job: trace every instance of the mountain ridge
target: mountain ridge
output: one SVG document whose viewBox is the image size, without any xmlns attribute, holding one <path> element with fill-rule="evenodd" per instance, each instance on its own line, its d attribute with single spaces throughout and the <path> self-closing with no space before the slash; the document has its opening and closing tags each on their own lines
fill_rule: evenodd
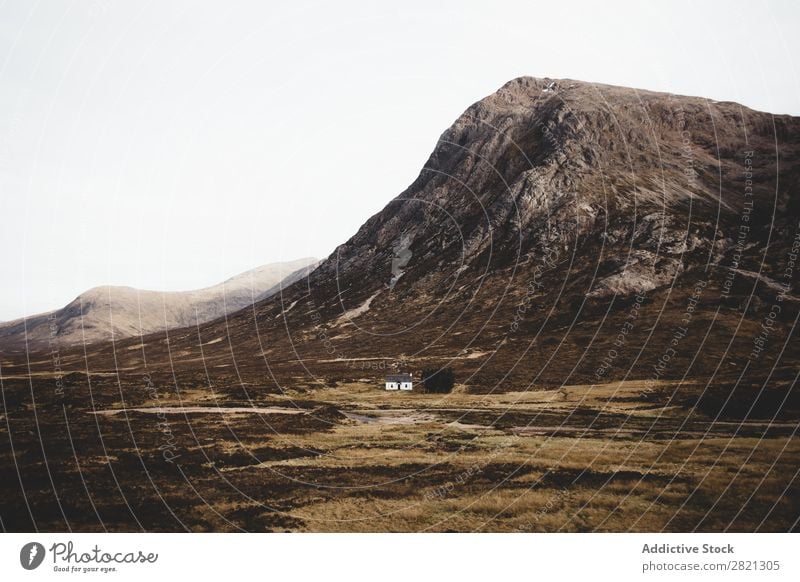
<svg viewBox="0 0 800 582">
<path fill-rule="evenodd" d="M 154 291 L 125 286 L 104 285 L 90 288 L 61 308 L 38 314 L 0 323 L 0 341 L 4 347 L 57 342 L 61 346 L 77 343 L 92 342 L 144 335 L 164 329 L 169 329 L 207 322 L 246 307 L 267 297 L 307 274 L 318 261 L 314 258 L 306 257 L 295 260 L 266 264 L 233 276 L 218 284 L 189 291 Z"/>
<path fill-rule="evenodd" d="M 747 362 L 753 338 L 775 299 L 775 291 L 764 280 L 781 281 L 799 219 L 797 187 L 800 182 L 800 118 L 760 113 L 736 104 L 576 81 L 522 77 L 508 82 L 495 93 L 473 104 L 442 134 L 418 177 L 300 282 L 229 317 L 170 334 L 168 355 L 161 336 L 153 335 L 145 344 L 148 362 L 164 362 L 189 374 L 201 356 L 227 382 L 316 384 L 356 377 L 353 362 L 381 359 L 396 367 L 419 369 L 430 364 L 456 366 L 460 381 L 473 391 L 524 389 L 539 385 L 650 377 L 690 303 L 696 313 L 665 377 L 734 380 L 744 367 L 749 374 L 789 374 L 796 362 L 794 350 L 765 353 L 758 362 Z M 790 301 L 770 341 L 788 341 L 794 301 Z M 613 346 L 639 298 L 643 296 L 634 329 L 626 333 L 624 349 Z M 114 350 L 104 346 L 93 355 L 100 369 L 108 366 Z M 198 338 L 229 338 L 199 352 Z M 618 354 L 601 378 L 597 373 L 613 350 Z M 131 368 L 141 362 L 134 353 L 121 358 Z M 757 273 L 756 278 L 736 274 L 736 270 Z M 789 277 L 790 296 L 796 283 Z"/>
</svg>

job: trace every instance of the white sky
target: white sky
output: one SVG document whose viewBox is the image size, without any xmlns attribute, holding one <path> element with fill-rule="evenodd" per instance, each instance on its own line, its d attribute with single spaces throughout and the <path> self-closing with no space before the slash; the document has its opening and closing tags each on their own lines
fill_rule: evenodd
<svg viewBox="0 0 800 582">
<path fill-rule="evenodd" d="M 107 2 L 99 0 L 76 2 L 18 0 L 0 4 L 0 247 L 3 278 L 0 287 L 0 321 L 62 306 L 84 290 L 102 283 L 178 291 L 210 285 L 257 265 L 309 255 L 324 257 L 415 178 L 441 134 L 466 107 L 519 75 L 579 79 L 737 101 L 761 110 L 800 115 L 800 83 L 795 59 L 800 53 L 800 2 L 661 2 L 658 6 L 635 2 L 322 2 Z"/>
</svg>

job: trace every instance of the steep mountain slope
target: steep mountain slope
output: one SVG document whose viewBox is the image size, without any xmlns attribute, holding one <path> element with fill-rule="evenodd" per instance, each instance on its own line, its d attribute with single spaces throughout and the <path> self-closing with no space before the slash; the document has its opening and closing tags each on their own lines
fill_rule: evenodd
<svg viewBox="0 0 800 582">
<path fill-rule="evenodd" d="M 63 308 L 55 311 L 0 324 L 0 345 L 3 350 L 24 348 L 27 342 L 29 349 L 55 342 L 60 346 L 97 342 L 143 335 L 162 330 L 191 326 L 213 320 L 251 305 L 276 293 L 303 277 L 315 266 L 316 259 L 305 258 L 292 261 L 268 264 L 240 274 L 212 287 L 186 292 L 164 292 L 140 290 L 128 287 L 97 287 L 83 293 Z"/>
<path fill-rule="evenodd" d="M 494 94 L 470 106 L 441 137 L 419 177 L 306 278 L 252 308 L 193 329 L 148 338 L 142 349 L 113 353 L 111 346 L 100 346 L 87 357 L 91 369 L 108 369 L 114 361 L 129 369 L 163 362 L 191 381 L 201 360 L 220 382 L 246 382 L 273 389 L 285 382 L 314 386 L 337 380 L 379 376 L 381 368 L 416 370 L 429 365 L 453 365 L 458 381 L 474 392 L 519 389 L 548 384 L 597 383 L 624 378 L 658 382 L 666 378 L 723 383 L 726 390 L 770 380 L 772 386 L 792 384 L 800 354 L 790 332 L 797 316 L 796 270 L 792 268 L 798 248 L 798 183 L 800 179 L 800 119 L 752 111 L 737 104 L 573 81 L 526 78 L 513 79 Z M 63 359 L 83 366 L 82 353 Z"/>
</svg>

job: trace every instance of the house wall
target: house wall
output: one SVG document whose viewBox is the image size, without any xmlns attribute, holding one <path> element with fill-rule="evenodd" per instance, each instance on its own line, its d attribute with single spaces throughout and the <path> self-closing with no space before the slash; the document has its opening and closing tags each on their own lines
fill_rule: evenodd
<svg viewBox="0 0 800 582">
<path fill-rule="evenodd" d="M 385 384 L 385 390 L 413 390 L 413 382 L 390 382 L 386 381 Z"/>
</svg>

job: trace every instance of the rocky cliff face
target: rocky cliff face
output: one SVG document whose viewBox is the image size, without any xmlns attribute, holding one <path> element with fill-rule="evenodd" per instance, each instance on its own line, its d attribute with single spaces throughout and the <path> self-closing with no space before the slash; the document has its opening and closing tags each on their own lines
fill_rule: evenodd
<svg viewBox="0 0 800 582">
<path fill-rule="evenodd" d="M 572 81 L 526 78 L 513 79 L 494 94 L 470 106 L 441 137 L 419 177 L 304 280 L 224 322 L 211 322 L 200 329 L 205 342 L 224 336 L 231 340 L 203 350 L 202 357 L 224 375 L 231 366 L 254 382 L 305 382 L 362 377 L 365 362 L 383 361 L 389 367 L 415 369 L 434 364 L 454 366 L 458 380 L 474 391 L 516 389 L 550 383 L 604 382 L 622 378 L 658 381 L 664 378 L 724 381 L 761 374 L 788 382 L 799 355 L 789 333 L 797 313 L 795 258 L 799 231 L 800 119 L 752 111 L 736 104 Z M 200 356 L 196 331 L 170 335 L 172 364 L 190 370 Z M 164 357 L 164 340 L 154 336 L 147 345 L 149 363 Z M 94 355 L 101 366 L 112 354 L 103 348 Z"/>
<path fill-rule="evenodd" d="M 574 82 L 518 78 L 493 95 L 473 105 L 443 135 L 418 179 L 382 212 L 370 219 L 319 273 L 321 279 L 335 277 L 350 284 L 369 273 L 372 286 L 358 285 L 362 297 L 380 288 L 394 243 L 405 237 L 412 256 L 405 269 L 401 289 L 421 280 L 439 282 L 460 273 L 518 267 L 544 249 L 561 255 L 578 245 L 582 252 L 604 256 L 590 290 L 594 297 L 653 290 L 694 266 L 719 264 L 736 245 L 738 224 L 748 212 L 749 246 L 766 244 L 769 234 L 798 212 L 789 191 L 796 185 L 797 120 L 753 112 L 738 105 Z M 776 139 L 780 140 L 783 181 L 777 181 Z M 436 256 L 438 269 L 432 269 L 429 260 Z M 746 185 L 749 166 L 753 184 Z M 584 257 L 577 268 L 590 266 Z"/>
</svg>

